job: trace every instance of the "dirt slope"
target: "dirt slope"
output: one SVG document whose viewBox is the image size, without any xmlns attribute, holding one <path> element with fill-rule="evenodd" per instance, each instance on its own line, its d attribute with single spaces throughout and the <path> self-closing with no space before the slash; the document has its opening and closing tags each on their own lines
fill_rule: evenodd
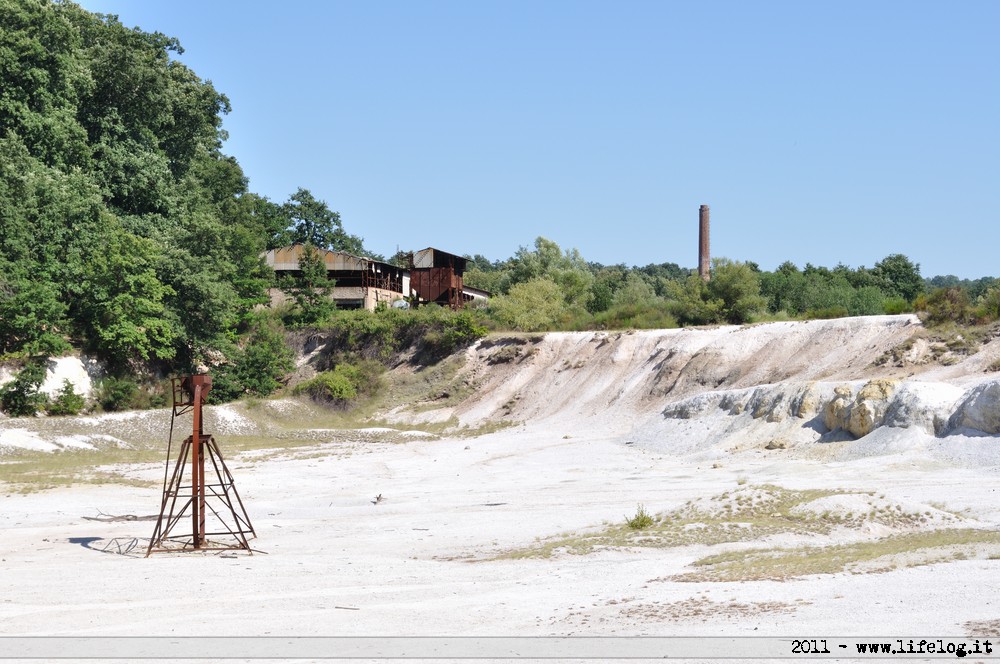
<svg viewBox="0 0 1000 664">
<path fill-rule="evenodd" d="M 673 453 L 728 452 L 759 448 L 792 449 L 805 454 L 810 443 L 837 443 L 809 454 L 870 455 L 894 433 L 909 430 L 906 444 L 912 446 L 955 433 L 978 436 L 1000 433 L 1000 424 L 983 414 L 998 404 L 1000 389 L 990 390 L 995 374 L 983 370 L 1000 355 L 1000 342 L 991 341 L 970 357 L 951 357 L 947 366 L 932 360 L 918 342 L 926 334 L 916 316 L 903 315 L 656 331 L 555 333 L 535 336 L 487 339 L 468 350 L 462 377 L 474 390 L 462 403 L 439 409 L 399 407 L 393 415 L 396 421 L 458 419 L 465 426 L 505 420 L 558 433 L 584 427 L 595 435 L 610 436 Z M 885 362 L 895 349 L 915 347 L 906 360 Z M 869 447 L 843 444 L 866 438 Z"/>
</svg>

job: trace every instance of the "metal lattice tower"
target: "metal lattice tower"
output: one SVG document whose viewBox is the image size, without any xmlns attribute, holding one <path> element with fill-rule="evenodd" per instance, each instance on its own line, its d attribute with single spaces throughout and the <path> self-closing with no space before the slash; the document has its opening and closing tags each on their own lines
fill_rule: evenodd
<svg viewBox="0 0 1000 664">
<path fill-rule="evenodd" d="M 172 380 L 173 394 L 173 409 L 160 513 L 146 555 L 156 552 L 170 552 L 194 550 L 246 550 L 253 555 L 247 539 L 256 535 L 219 448 L 213 437 L 203 432 L 202 406 L 211 387 L 211 376 L 198 374 Z M 181 444 L 169 482 L 167 475 L 171 461 L 171 449 L 174 418 L 189 412 L 193 413 L 193 433 Z M 190 516 L 190 530 L 183 526 Z M 221 537 L 226 541 L 211 540 L 210 537 Z"/>
</svg>

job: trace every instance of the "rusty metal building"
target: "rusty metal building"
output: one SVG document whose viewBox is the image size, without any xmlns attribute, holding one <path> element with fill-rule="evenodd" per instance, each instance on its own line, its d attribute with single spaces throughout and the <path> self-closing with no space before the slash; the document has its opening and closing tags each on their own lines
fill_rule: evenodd
<svg viewBox="0 0 1000 664">
<path fill-rule="evenodd" d="M 472 293 L 466 293 L 463 282 L 463 277 L 467 264 L 466 258 L 432 248 L 414 252 L 411 256 L 410 280 L 411 286 L 417 297 L 417 304 L 434 303 L 457 310 L 473 299 Z"/>
</svg>

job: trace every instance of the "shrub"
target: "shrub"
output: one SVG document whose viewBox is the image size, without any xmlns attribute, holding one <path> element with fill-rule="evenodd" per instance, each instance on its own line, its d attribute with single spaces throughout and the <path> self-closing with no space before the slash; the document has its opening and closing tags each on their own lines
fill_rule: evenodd
<svg viewBox="0 0 1000 664">
<path fill-rule="evenodd" d="M 639 504 L 635 515 L 632 518 L 626 517 L 626 525 L 633 530 L 641 530 L 649 527 L 653 525 L 655 521 L 653 517 L 647 513 L 643 505 Z"/>
<path fill-rule="evenodd" d="M 46 366 L 43 360 L 34 359 L 27 362 L 11 382 L 7 383 L 0 391 L 0 407 L 9 415 L 17 417 L 24 416 L 33 416 L 45 405 L 46 397 L 38 391 L 45 378 L 46 372 Z"/>
<path fill-rule="evenodd" d="M 375 396 L 382 388 L 384 383 L 381 374 L 385 369 L 376 362 L 368 361 L 355 365 L 347 363 L 338 364 L 333 370 L 322 372 L 312 379 L 302 383 L 295 388 L 294 394 L 307 394 L 317 401 L 341 405 L 346 405 L 360 396 Z"/>
<path fill-rule="evenodd" d="M 421 359 L 428 361 L 434 361 L 445 357 L 457 351 L 470 345 L 487 334 L 488 328 L 481 324 L 473 313 L 469 311 L 464 311 L 447 316 L 441 320 L 438 328 L 425 331 L 420 351 Z"/>
<path fill-rule="evenodd" d="M 938 288 L 925 298 L 919 298 L 918 303 L 925 314 L 925 322 L 929 325 L 938 325 L 949 322 L 961 324 L 971 322 L 972 312 L 967 294 L 962 288 Z"/>
<path fill-rule="evenodd" d="M 614 306 L 606 311 L 600 312 L 594 315 L 591 327 L 603 329 L 666 329 L 678 327 L 677 319 L 671 314 L 673 307 L 670 303 L 658 297 L 646 302 L 635 304 Z"/>
<path fill-rule="evenodd" d="M 254 322 L 252 330 L 235 344 L 231 344 L 224 351 L 228 361 L 212 369 L 213 387 L 208 398 L 210 403 L 223 403 L 248 395 L 261 397 L 270 395 L 281 386 L 283 377 L 294 368 L 294 353 L 285 342 L 284 331 L 280 324 L 270 319 L 262 318 Z"/>
<path fill-rule="evenodd" d="M 99 382 L 95 399 L 102 410 L 109 412 L 128 410 L 136 407 L 136 403 L 140 395 L 140 391 L 137 383 L 131 379 L 125 378 L 106 377 Z"/>
<path fill-rule="evenodd" d="M 843 306 L 838 305 L 809 311 L 806 314 L 806 318 L 817 319 L 828 319 L 841 318 L 849 316 L 849 312 L 847 308 Z"/>
<path fill-rule="evenodd" d="M 76 415 L 84 409 L 85 404 L 85 400 L 83 396 L 75 392 L 73 384 L 68 379 L 64 379 L 62 388 L 54 399 L 50 400 L 47 409 L 48 414 L 53 415 Z"/>
<path fill-rule="evenodd" d="M 900 297 L 892 297 L 886 299 L 883 303 L 883 313 L 890 315 L 896 315 L 908 312 L 912 310 L 908 302 L 904 299 Z"/>
<path fill-rule="evenodd" d="M 495 297 L 489 302 L 489 313 L 503 327 L 530 332 L 552 329 L 565 313 L 567 308 L 563 292 L 555 282 L 547 278 L 536 278 L 513 286 L 507 294 Z"/>
</svg>

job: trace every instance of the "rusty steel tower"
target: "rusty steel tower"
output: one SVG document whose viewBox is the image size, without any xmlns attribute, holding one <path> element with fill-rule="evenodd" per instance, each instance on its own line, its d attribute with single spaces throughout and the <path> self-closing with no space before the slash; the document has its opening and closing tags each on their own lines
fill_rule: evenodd
<svg viewBox="0 0 1000 664">
<path fill-rule="evenodd" d="M 710 262 L 709 239 L 710 224 L 709 219 L 709 205 L 701 205 L 699 211 L 699 253 L 698 272 L 701 279 L 706 282 L 710 280 Z"/>
<path fill-rule="evenodd" d="M 197 550 L 246 550 L 253 555 L 247 539 L 256 535 L 215 439 L 203 431 L 202 407 L 212 384 L 210 376 L 205 373 L 172 379 L 173 407 L 160 513 L 146 555 L 157 552 Z M 167 472 L 170 466 L 172 437 L 175 418 L 189 412 L 193 415 L 193 432 L 181 444 L 169 482 Z M 224 541 L 210 540 L 209 537 L 222 537 Z M 190 531 L 184 526 L 189 517 Z M 189 468 L 189 477 L 185 478 L 185 471 Z"/>
</svg>

